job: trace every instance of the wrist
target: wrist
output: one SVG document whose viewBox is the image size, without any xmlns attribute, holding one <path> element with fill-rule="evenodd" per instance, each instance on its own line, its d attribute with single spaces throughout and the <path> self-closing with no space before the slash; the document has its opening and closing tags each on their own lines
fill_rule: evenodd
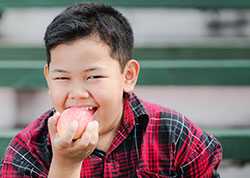
<svg viewBox="0 0 250 178">
<path fill-rule="evenodd" d="M 82 162 L 78 162 L 74 163 L 70 161 L 70 162 L 65 160 L 63 161 L 52 159 L 52 161 L 50 167 L 49 174 L 48 178 L 72 178 L 80 178 L 81 166 Z"/>
</svg>

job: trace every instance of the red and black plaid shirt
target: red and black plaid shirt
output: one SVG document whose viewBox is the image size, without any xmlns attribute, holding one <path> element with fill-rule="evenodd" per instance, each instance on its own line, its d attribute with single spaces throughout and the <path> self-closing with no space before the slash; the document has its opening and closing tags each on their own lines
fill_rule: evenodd
<svg viewBox="0 0 250 178">
<path fill-rule="evenodd" d="M 129 178 L 137 177 L 142 178 L 152 178 L 156 177 L 169 178 L 189 178 L 200 177 L 204 178 L 219 177 L 216 171 L 222 158 L 222 150 L 221 146 L 215 138 L 203 131 L 184 116 L 172 110 L 156 105 L 141 101 L 132 93 L 125 101 L 124 108 L 123 122 L 121 124 L 108 152 L 104 152 L 97 150 L 86 159 L 82 163 L 81 177 L 92 178 L 98 177 L 111 178 L 120 178 L 124 177 Z M 53 113 L 52 109 L 34 121 L 13 138 L 8 148 L 1 166 L 0 178 L 43 178 L 47 177 L 52 156 L 52 152 L 48 134 L 47 120 Z"/>
</svg>

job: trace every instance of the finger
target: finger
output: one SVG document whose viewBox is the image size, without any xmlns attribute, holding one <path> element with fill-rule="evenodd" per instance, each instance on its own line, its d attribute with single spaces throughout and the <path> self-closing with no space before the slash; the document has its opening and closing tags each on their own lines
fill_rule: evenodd
<svg viewBox="0 0 250 178">
<path fill-rule="evenodd" d="M 78 127 L 78 122 L 75 120 L 73 120 L 66 129 L 65 132 L 63 132 L 61 136 L 57 137 L 56 143 L 59 145 L 65 146 L 69 146 L 67 145 L 71 144 L 75 134 Z"/>
<path fill-rule="evenodd" d="M 56 127 L 58 120 L 60 116 L 60 114 L 61 113 L 57 112 L 55 114 L 48 119 L 48 128 L 50 136 L 50 137 L 54 138 L 57 132 L 57 128 Z"/>
<path fill-rule="evenodd" d="M 99 133 L 98 135 L 99 129 L 99 125 L 97 121 L 93 121 L 89 122 L 87 126 L 85 131 L 79 141 L 80 142 L 75 144 L 77 144 L 84 148 L 88 147 L 88 145 L 95 145 L 96 142 L 97 144 L 98 137 Z"/>
<path fill-rule="evenodd" d="M 96 121 L 92 121 L 89 123 L 89 127 L 87 128 L 89 133 L 90 133 L 90 144 L 95 145 L 97 144 L 99 137 L 99 123 Z"/>
</svg>

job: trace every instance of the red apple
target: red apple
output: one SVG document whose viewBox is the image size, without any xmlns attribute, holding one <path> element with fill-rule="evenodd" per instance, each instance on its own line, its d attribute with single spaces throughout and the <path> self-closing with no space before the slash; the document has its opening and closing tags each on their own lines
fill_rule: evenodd
<svg viewBox="0 0 250 178">
<path fill-rule="evenodd" d="M 89 121 L 91 121 L 93 117 L 93 113 L 86 108 L 80 107 L 72 107 L 67 109 L 62 112 L 60 118 L 58 119 L 57 126 L 57 130 L 59 134 L 59 135 L 63 135 L 63 134 L 68 128 L 71 122 L 74 120 L 78 122 L 78 127 L 73 139 L 77 139 L 80 138 L 86 127 Z"/>
</svg>

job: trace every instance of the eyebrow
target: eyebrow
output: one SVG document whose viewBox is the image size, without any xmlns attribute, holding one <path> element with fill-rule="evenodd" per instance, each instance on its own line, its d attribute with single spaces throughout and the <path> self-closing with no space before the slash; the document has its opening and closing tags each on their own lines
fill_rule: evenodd
<svg viewBox="0 0 250 178">
<path fill-rule="evenodd" d="M 54 69 L 50 72 L 57 73 L 70 73 L 68 71 L 61 69 Z"/>
<path fill-rule="evenodd" d="M 102 67 L 89 67 L 91 68 L 87 68 L 82 71 L 84 72 L 99 71 L 101 71 L 104 69 Z M 67 71 L 68 70 L 60 69 L 54 69 L 50 72 L 55 73 L 71 73 Z"/>
<path fill-rule="evenodd" d="M 97 71 L 101 71 L 105 68 L 99 67 L 91 67 L 89 68 L 88 68 L 82 71 L 86 72 Z"/>
</svg>

